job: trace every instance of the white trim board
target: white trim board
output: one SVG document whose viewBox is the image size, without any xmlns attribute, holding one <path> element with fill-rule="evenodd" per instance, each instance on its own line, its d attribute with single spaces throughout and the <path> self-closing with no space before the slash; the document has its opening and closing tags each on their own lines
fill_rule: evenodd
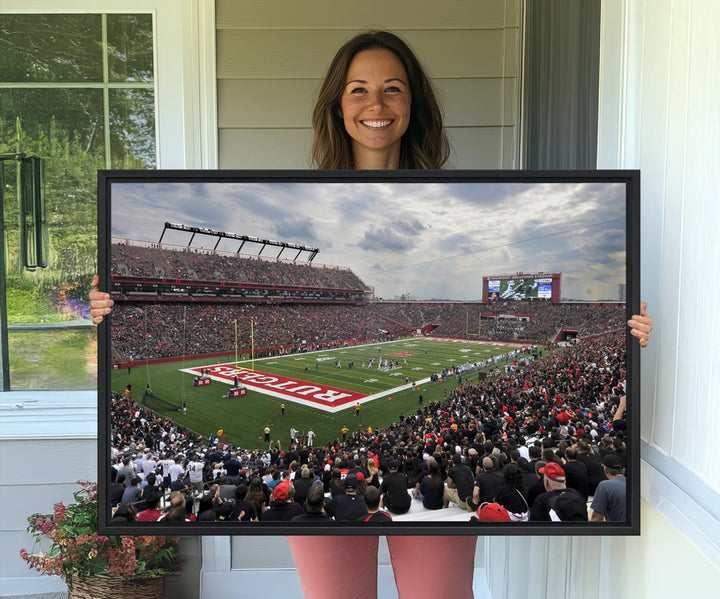
<svg viewBox="0 0 720 599">
<path fill-rule="evenodd" d="M 689 539 L 715 566 L 720 567 L 720 495 L 710 488 L 696 475 L 681 464 L 645 441 L 641 441 L 641 495 L 646 500 L 668 519 L 672 526 Z"/>
</svg>

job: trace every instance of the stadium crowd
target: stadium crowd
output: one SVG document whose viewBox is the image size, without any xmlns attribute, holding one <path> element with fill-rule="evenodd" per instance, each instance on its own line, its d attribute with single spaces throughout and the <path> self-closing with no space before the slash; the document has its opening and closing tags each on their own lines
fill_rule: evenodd
<svg viewBox="0 0 720 599">
<path fill-rule="evenodd" d="M 219 434 L 204 439 L 138 405 L 129 396 L 115 395 L 111 398 L 112 430 L 111 502 L 127 520 L 128 505 L 134 505 L 138 520 L 160 518 L 186 520 L 240 522 L 250 520 L 326 521 L 385 520 L 407 512 L 413 502 L 421 502 L 424 510 L 440 510 L 454 503 L 468 512 L 468 519 L 514 521 L 537 520 L 591 520 L 625 521 L 625 362 L 624 333 L 618 332 L 559 347 L 537 359 L 527 357 L 497 371 L 481 382 L 461 384 L 443 401 L 432 402 L 381 431 L 364 431 L 314 447 L 303 445 L 257 451 L 228 446 Z"/>
<path fill-rule="evenodd" d="M 242 255 L 231 255 L 188 248 L 172 249 L 155 245 L 144 246 L 113 243 L 111 254 L 111 266 L 114 273 L 127 276 L 150 277 L 210 281 L 229 281 L 267 285 L 296 286 L 329 289 L 367 290 L 368 286 L 359 279 L 350 269 L 303 262 L 296 262 Z"/>
<path fill-rule="evenodd" d="M 472 304 L 418 304 L 373 302 L 359 305 L 309 304 L 294 303 L 275 305 L 245 303 L 205 304 L 126 302 L 118 302 L 113 314 L 112 340 L 113 360 L 120 363 L 133 354 L 137 360 L 232 351 L 235 347 L 235 322 L 237 318 L 238 345 L 242 350 L 251 346 L 251 319 L 255 347 L 286 351 L 302 351 L 336 346 L 350 340 L 381 340 L 407 334 L 429 323 L 441 323 L 431 334 L 437 336 L 483 338 L 492 340 L 543 343 L 553 340 L 563 328 L 578 331 L 579 336 L 602 334 L 623 328 L 624 308 L 620 306 L 590 306 L 583 304 L 554 304 L 521 302 L 522 306 L 511 305 L 508 310 L 520 310 L 531 315 L 530 320 L 480 319 L 481 311 L 497 308 Z M 467 334 L 465 327 L 467 310 L 475 310 L 475 323 L 482 323 L 482 335 Z M 415 326 L 405 325 L 409 317 L 423 319 L 415 321 Z"/>
<path fill-rule="evenodd" d="M 510 301 L 489 303 L 411 302 L 376 302 L 372 304 L 373 310 L 391 322 L 412 330 L 420 329 L 427 325 L 435 324 L 440 325 L 432 330 L 433 335 L 456 337 L 477 337 L 489 339 L 515 340 L 533 342 L 542 342 L 554 339 L 562 328 L 577 330 L 578 337 L 599 334 L 623 328 L 625 323 L 624 306 L 620 304 L 608 304 L 594 305 L 583 303 L 553 303 L 537 301 Z"/>
<path fill-rule="evenodd" d="M 119 505 L 114 518 L 186 520 L 388 520 L 418 504 L 431 511 L 456 504 L 475 518 L 521 520 L 588 519 L 588 500 L 595 519 L 624 520 L 624 382 L 624 309 L 622 305 L 509 301 L 488 304 L 451 302 L 370 302 L 339 304 L 287 302 L 273 305 L 248 302 L 143 302 L 122 300 L 113 309 L 112 346 L 114 361 L 226 352 L 251 346 L 282 352 L 303 351 L 405 335 L 417 329 L 439 336 L 548 344 L 554 349 L 537 358 L 529 352 L 476 384 L 465 382 L 442 401 L 422 405 L 384 430 L 360 432 L 313 447 L 300 441 L 285 451 L 278 447 L 263 452 L 228 446 L 220 434 L 204 439 L 133 401 L 129 394 L 111 398 L 112 428 L 111 505 Z M 320 289 L 368 289 L 350 270 L 197 251 L 113 244 L 113 271 L 124 275 L 241 282 Z M 578 343 L 560 349 L 553 344 L 564 329 L 582 338 Z"/>
<path fill-rule="evenodd" d="M 119 302 L 113 312 L 112 340 L 113 360 L 117 362 L 127 360 L 130 354 L 142 359 L 232 351 L 236 347 L 235 324 L 237 319 L 237 345 L 241 350 L 250 348 L 252 343 L 257 348 L 271 348 L 275 351 L 306 351 L 340 345 L 351 340 L 383 340 L 406 330 L 394 327 L 363 306 L 345 306 L 321 304 L 285 304 L 280 308 L 271 305 L 242 303 L 226 304 L 156 304 Z"/>
</svg>

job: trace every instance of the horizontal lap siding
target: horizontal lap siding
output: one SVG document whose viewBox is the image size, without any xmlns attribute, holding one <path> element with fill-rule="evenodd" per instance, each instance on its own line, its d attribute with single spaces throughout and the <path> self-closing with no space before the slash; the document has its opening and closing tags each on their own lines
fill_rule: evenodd
<svg viewBox="0 0 720 599">
<path fill-rule="evenodd" d="M 318 78 L 323 76 L 336 50 L 356 33 L 365 29 L 355 31 L 295 30 L 220 30 L 217 37 L 218 59 L 218 79 L 239 78 Z M 433 78 L 501 77 L 506 74 L 516 74 L 513 67 L 506 73 L 504 68 L 505 44 L 504 30 L 442 30 L 395 31 L 409 43 Z"/>
<path fill-rule="evenodd" d="M 478 29 L 489 28 L 502 28 L 507 22 L 518 26 L 519 18 L 518 1 L 494 0 L 445 0 L 441 3 L 433 3 L 422 0 L 373 0 L 361 2 L 346 0 L 236 0 L 218 0 L 216 18 L 218 29 L 335 29 L 380 28 L 393 30 L 410 29 L 463 29 L 471 26 Z"/>
<path fill-rule="evenodd" d="M 336 49 L 354 34 L 374 27 L 394 30 L 410 43 L 434 79 L 444 111 L 448 136 L 454 147 L 449 166 L 455 168 L 516 168 L 519 56 L 519 2 L 409 2 L 365 2 L 361 5 L 334 1 L 304 1 L 258 2 L 219 0 L 217 4 L 217 54 L 219 153 L 219 168 L 308 168 L 311 139 L 310 114 L 323 76 Z M 380 24 L 367 15 L 382 15 Z"/>
</svg>

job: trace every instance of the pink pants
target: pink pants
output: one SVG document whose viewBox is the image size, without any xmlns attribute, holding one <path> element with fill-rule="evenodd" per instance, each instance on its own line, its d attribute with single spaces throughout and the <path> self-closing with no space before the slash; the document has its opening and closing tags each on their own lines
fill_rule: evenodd
<svg viewBox="0 0 720 599">
<path fill-rule="evenodd" d="M 373 599 L 377 597 L 377 574 L 378 536 L 289 536 L 288 541 L 297 570 L 304 596 L 308 599 L 335 599 L 340 596 L 356 599 Z M 399 599 L 418 599 L 422 597 L 451 597 L 455 599 L 473 599 L 474 556 L 477 540 L 477 536 L 388 536 L 387 540 Z"/>
</svg>

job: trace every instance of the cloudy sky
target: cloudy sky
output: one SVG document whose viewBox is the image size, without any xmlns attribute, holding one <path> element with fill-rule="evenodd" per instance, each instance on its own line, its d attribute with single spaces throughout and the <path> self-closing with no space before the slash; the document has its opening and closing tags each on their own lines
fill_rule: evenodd
<svg viewBox="0 0 720 599">
<path fill-rule="evenodd" d="M 591 299 L 617 299 L 619 283 L 625 283 L 625 187 L 619 183 L 409 183 L 360 181 L 351 183 L 239 183 L 217 182 L 177 183 L 113 183 L 111 214 L 113 238 L 158 242 L 166 221 L 244 235 L 318 247 L 320 251 L 314 262 L 349 267 L 375 290 L 375 296 L 390 299 L 399 294 L 411 294 L 421 299 L 473 300 L 481 298 L 483 276 L 529 272 L 562 272 L 562 298 Z M 162 242 L 187 246 L 190 234 L 168 230 Z M 213 248 L 217 239 L 205 236 L 195 236 L 193 247 Z M 225 240 L 217 249 L 235 252 L 239 243 Z M 265 250 L 262 255 L 274 257 L 278 250 Z M 261 248 L 245 245 L 256 254 Z M 286 250 L 282 257 L 295 257 Z"/>
</svg>

